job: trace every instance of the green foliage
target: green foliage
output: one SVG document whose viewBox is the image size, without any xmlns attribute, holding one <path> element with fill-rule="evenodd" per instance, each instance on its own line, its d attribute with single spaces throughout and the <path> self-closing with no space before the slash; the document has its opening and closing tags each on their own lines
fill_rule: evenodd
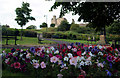
<svg viewBox="0 0 120 78">
<path fill-rule="evenodd" d="M 55 24 L 52 23 L 50 26 L 51 27 L 55 27 Z"/>
<path fill-rule="evenodd" d="M 72 24 L 70 28 L 71 31 L 76 31 L 79 27 L 79 25 L 77 24 Z"/>
<path fill-rule="evenodd" d="M 2 35 L 4 36 L 8 36 L 6 35 L 11 36 L 19 35 L 19 31 L 20 30 L 11 28 L 5 27 L 3 25 L 2 30 Z M 17 34 L 16 32 L 17 30 Z"/>
<path fill-rule="evenodd" d="M 24 30 L 23 33 L 25 37 L 37 37 L 37 32 L 29 30 Z"/>
<path fill-rule="evenodd" d="M 48 26 L 47 25 L 44 21 L 41 26 L 40 24 L 40 28 L 44 28 Z"/>
<path fill-rule="evenodd" d="M 79 27 L 76 31 L 76 32 L 86 34 L 90 34 L 95 32 L 96 31 L 92 28 L 88 27 Z"/>
<path fill-rule="evenodd" d="M 107 32 L 111 34 L 120 34 L 120 22 L 115 21 L 114 23 L 110 25 L 107 29 Z"/>
<path fill-rule="evenodd" d="M 70 30 L 70 24 L 66 21 L 62 21 L 60 25 L 58 27 L 58 31 L 66 31 Z"/>
<path fill-rule="evenodd" d="M 36 29 L 38 28 L 34 25 L 31 25 L 26 28 L 27 29 Z"/>
<path fill-rule="evenodd" d="M 27 22 L 29 22 L 29 20 L 35 20 L 35 18 L 29 15 L 32 13 L 29 13 L 33 10 L 29 9 L 30 4 L 29 6 L 29 3 L 26 2 L 25 4 L 23 1 L 21 8 L 17 7 L 19 8 L 16 8 L 15 13 L 16 11 L 16 15 L 17 15 L 15 19 L 20 26 L 23 27 L 21 26 L 26 25 Z"/>
</svg>

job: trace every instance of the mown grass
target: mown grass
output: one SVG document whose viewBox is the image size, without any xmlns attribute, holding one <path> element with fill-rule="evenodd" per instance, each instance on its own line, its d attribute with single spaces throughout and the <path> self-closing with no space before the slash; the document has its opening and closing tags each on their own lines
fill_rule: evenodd
<svg viewBox="0 0 120 78">
<path fill-rule="evenodd" d="M 46 44 L 57 43 L 53 41 L 44 40 L 40 42 L 43 44 L 39 44 L 38 42 L 38 38 L 36 37 L 23 37 L 23 40 L 20 40 L 20 37 L 19 35 L 17 38 L 18 39 L 19 39 L 18 41 L 17 39 L 17 43 L 17 44 L 22 45 L 42 45 Z M 8 44 L 13 45 L 15 44 L 15 40 L 13 39 L 12 39 L 8 41 Z M 6 44 L 6 40 L 4 39 L 2 42 L 2 44 Z"/>
</svg>

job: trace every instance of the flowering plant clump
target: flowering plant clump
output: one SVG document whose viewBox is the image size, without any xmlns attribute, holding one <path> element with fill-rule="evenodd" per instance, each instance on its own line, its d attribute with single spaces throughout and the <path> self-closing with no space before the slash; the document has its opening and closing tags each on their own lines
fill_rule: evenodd
<svg viewBox="0 0 120 78">
<path fill-rule="evenodd" d="M 120 72 L 120 49 L 115 48 L 114 50 L 112 47 L 103 46 L 99 45 L 86 45 L 78 43 L 74 44 L 73 43 L 69 45 L 63 44 L 61 44 L 55 47 L 52 46 L 47 48 L 43 47 L 39 47 L 37 48 L 31 47 L 30 49 L 23 51 L 25 50 L 12 48 L 11 51 L 12 52 L 7 52 L 3 51 L 2 55 L 3 69 L 8 69 L 14 72 L 22 72 L 32 76 L 38 76 L 43 77 L 47 76 L 56 77 L 63 77 L 74 76 L 79 78 L 89 76 L 93 77 L 100 76 L 118 76 L 119 78 Z"/>
</svg>

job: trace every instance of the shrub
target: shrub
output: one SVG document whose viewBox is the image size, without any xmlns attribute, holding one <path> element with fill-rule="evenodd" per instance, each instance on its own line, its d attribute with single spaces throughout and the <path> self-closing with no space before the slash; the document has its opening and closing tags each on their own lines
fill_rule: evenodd
<svg viewBox="0 0 120 78">
<path fill-rule="evenodd" d="M 46 38 L 52 38 L 52 35 L 54 35 L 54 33 L 47 32 L 43 32 L 43 37 Z"/>
<path fill-rule="evenodd" d="M 6 35 L 11 36 L 19 35 L 19 30 L 17 29 L 10 28 L 6 27 L 2 27 L 2 35 L 4 36 L 8 36 Z M 17 30 L 18 33 L 16 33 Z"/>
<path fill-rule="evenodd" d="M 72 24 L 70 28 L 71 31 L 76 31 L 79 27 L 79 25 L 77 24 Z"/>
<path fill-rule="evenodd" d="M 27 37 L 37 37 L 37 32 L 28 30 L 24 30 L 23 33 L 24 36 Z"/>
</svg>

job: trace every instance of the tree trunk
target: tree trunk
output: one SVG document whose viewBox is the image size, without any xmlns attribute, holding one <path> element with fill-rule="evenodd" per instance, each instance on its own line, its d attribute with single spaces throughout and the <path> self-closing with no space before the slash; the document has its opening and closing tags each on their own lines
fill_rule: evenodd
<svg viewBox="0 0 120 78">
<path fill-rule="evenodd" d="M 22 39 L 22 32 L 23 34 L 22 30 L 23 32 L 23 27 L 21 25 L 21 32 L 20 37 L 21 35 L 21 41 Z"/>
<path fill-rule="evenodd" d="M 103 29 L 105 30 L 103 30 L 103 34 L 105 37 L 105 43 L 107 43 L 106 36 L 106 30 L 105 25 Z"/>
</svg>

